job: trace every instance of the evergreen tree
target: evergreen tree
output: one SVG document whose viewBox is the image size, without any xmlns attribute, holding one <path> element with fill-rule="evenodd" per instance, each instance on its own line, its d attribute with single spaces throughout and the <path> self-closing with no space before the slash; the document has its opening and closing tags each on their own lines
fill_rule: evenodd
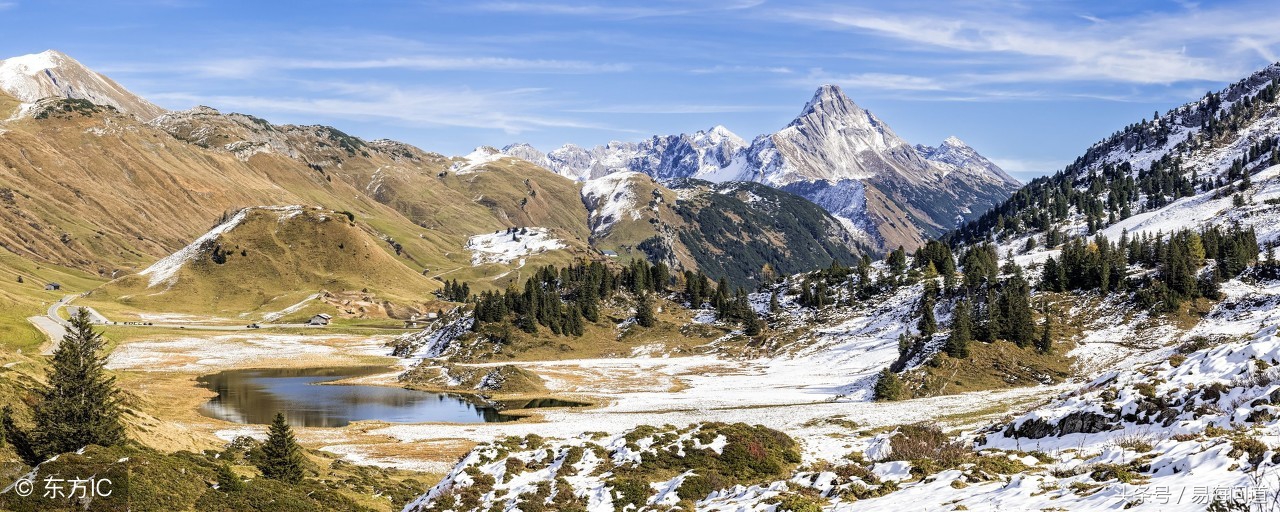
<svg viewBox="0 0 1280 512">
<path fill-rule="evenodd" d="M 900 378 L 888 368 L 884 368 L 881 372 L 877 381 L 874 387 L 874 395 L 876 400 L 885 401 L 895 401 L 904 398 L 904 387 Z"/>
<path fill-rule="evenodd" d="M 656 323 L 656 318 L 654 312 L 652 299 L 647 292 L 641 292 L 637 301 L 636 311 L 636 323 L 643 327 L 653 327 Z"/>
<path fill-rule="evenodd" d="M 928 292 L 928 287 L 926 287 L 926 291 L 922 296 L 920 300 L 918 314 L 920 317 L 917 327 L 921 335 L 926 338 L 933 335 L 937 330 L 937 323 L 933 312 L 934 306 L 934 295 Z"/>
<path fill-rule="evenodd" d="M 229 464 L 224 463 L 218 466 L 216 471 L 218 490 L 225 492 L 237 492 L 243 490 L 245 486 L 244 482 L 233 472 Z"/>
<path fill-rule="evenodd" d="M 114 378 L 105 373 L 104 341 L 100 334 L 93 331 L 86 308 L 80 308 L 71 319 L 69 330 L 54 353 L 47 386 L 40 392 L 40 402 L 33 412 L 35 429 L 30 436 L 37 456 L 42 460 L 57 454 L 74 451 L 89 445 L 112 446 L 125 441 L 123 426 L 120 421 L 120 397 Z"/>
<path fill-rule="evenodd" d="M 269 429 L 268 437 L 260 449 L 257 466 L 264 477 L 289 483 L 299 483 L 303 477 L 304 456 L 300 447 L 297 443 L 291 428 L 286 421 L 283 413 L 277 413 Z"/>
<path fill-rule="evenodd" d="M 776 289 L 771 292 L 770 299 L 770 305 L 769 303 L 770 312 L 776 314 L 780 312 L 781 310 L 778 298 L 778 293 Z"/>
<path fill-rule="evenodd" d="M 953 358 L 962 359 L 969 357 L 969 344 L 972 339 L 971 305 L 967 299 L 962 299 L 957 306 L 953 318 L 950 335 L 944 347 L 945 352 Z"/>
<path fill-rule="evenodd" d="M 890 253 L 888 257 L 888 263 L 891 274 L 895 277 L 899 276 L 905 271 L 907 263 L 905 249 L 901 246 Z"/>
<path fill-rule="evenodd" d="M 1045 319 L 1040 337 L 1036 344 L 1036 349 L 1043 354 L 1049 354 L 1052 350 L 1052 333 L 1053 315 L 1047 306 L 1044 311 L 1045 315 Z"/>
<path fill-rule="evenodd" d="M 758 318 L 751 318 L 745 322 L 744 334 L 748 336 L 756 336 L 762 333 L 763 327 L 763 321 Z"/>
<path fill-rule="evenodd" d="M 979 339 L 986 342 L 993 342 L 1003 336 L 1005 320 L 999 302 L 999 295 L 995 287 L 988 288 L 986 300 L 984 305 L 985 311 L 984 321 L 980 330 L 980 334 Z"/>
</svg>

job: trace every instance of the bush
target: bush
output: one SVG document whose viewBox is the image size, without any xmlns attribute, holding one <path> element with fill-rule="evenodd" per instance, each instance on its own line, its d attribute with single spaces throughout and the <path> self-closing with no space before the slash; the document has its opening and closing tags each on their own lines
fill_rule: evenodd
<svg viewBox="0 0 1280 512">
<path fill-rule="evenodd" d="M 962 443 L 953 441 L 938 426 L 928 423 L 919 423 L 899 427 L 897 434 L 890 438 L 891 452 L 887 460 L 911 461 L 916 466 L 930 473 L 931 466 L 941 466 L 936 469 L 944 469 L 957 467 L 973 458 L 974 453 Z"/>
</svg>

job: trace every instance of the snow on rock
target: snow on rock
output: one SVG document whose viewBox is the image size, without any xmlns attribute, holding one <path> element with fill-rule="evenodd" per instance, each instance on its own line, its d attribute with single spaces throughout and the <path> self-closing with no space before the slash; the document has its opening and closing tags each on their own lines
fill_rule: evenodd
<svg viewBox="0 0 1280 512">
<path fill-rule="evenodd" d="M 162 284 L 172 286 L 176 281 L 177 274 L 183 266 L 197 258 L 205 247 L 241 224 L 251 212 L 256 211 L 276 212 L 283 221 L 301 214 L 305 207 L 296 206 L 267 206 L 248 208 L 243 209 L 235 213 L 231 218 L 215 227 L 185 247 L 153 264 L 138 274 L 144 276 L 149 276 L 148 289 Z"/>
<path fill-rule="evenodd" d="M 474 172 L 489 164 L 496 162 L 507 156 L 495 148 L 487 146 L 482 146 L 476 148 L 473 152 L 460 158 L 463 159 L 451 165 L 450 170 L 457 174 L 466 174 Z"/>
<path fill-rule="evenodd" d="M 632 183 L 637 179 L 649 179 L 644 175 L 634 172 L 620 172 L 584 182 L 581 193 L 584 203 L 590 212 L 590 226 L 593 233 L 600 234 L 607 232 L 613 225 L 625 218 L 636 220 L 641 218 L 638 199 Z"/>
<path fill-rule="evenodd" d="M 14 117 L 26 115 L 38 100 L 51 97 L 87 100 L 95 104 L 110 106 L 145 120 L 150 120 L 164 113 L 163 109 L 135 95 L 110 79 L 87 68 L 77 61 L 59 51 L 50 50 L 36 54 L 26 55 L 0 60 L 0 90 L 22 102 L 22 106 Z"/>
<path fill-rule="evenodd" d="M 247 216 L 249 209 L 242 209 L 229 219 L 198 238 L 190 244 L 176 252 L 158 261 L 138 274 L 149 277 L 148 288 L 164 284 L 172 285 L 176 280 L 176 275 L 181 268 L 199 255 L 201 248 L 238 226 Z"/>
<path fill-rule="evenodd" d="M 475 235 L 470 238 L 465 248 L 472 252 L 472 265 L 495 263 L 507 264 L 519 260 L 521 265 L 525 256 L 567 248 L 563 241 L 553 237 L 548 229 L 537 227 L 502 230 L 489 234 Z"/>
<path fill-rule="evenodd" d="M 420 331 L 399 336 L 393 344 L 397 347 L 396 354 L 406 357 L 422 359 L 427 358 L 438 358 L 446 354 L 453 346 L 453 341 L 470 331 L 474 323 L 474 318 L 470 316 L 459 316 L 452 314 L 433 322 L 424 329 Z"/>
</svg>

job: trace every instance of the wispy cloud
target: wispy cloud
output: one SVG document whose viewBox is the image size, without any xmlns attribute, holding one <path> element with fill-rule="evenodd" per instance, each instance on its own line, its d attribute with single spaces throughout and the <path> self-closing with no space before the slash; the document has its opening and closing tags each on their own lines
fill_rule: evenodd
<svg viewBox="0 0 1280 512">
<path fill-rule="evenodd" d="M 465 57 L 417 55 L 412 56 L 353 59 L 330 59 L 251 57 L 216 59 L 171 65 L 165 64 L 123 64 L 105 67 L 103 71 L 138 73 L 161 71 L 177 71 L 217 78 L 258 78 L 265 73 L 312 70 L 342 71 L 392 69 L 420 71 L 463 71 L 576 74 L 625 72 L 633 69 L 629 63 L 598 63 L 570 60 L 528 59 L 497 57 Z"/>
<path fill-rule="evenodd" d="M 820 68 L 813 68 L 804 76 L 791 81 L 798 85 L 809 85 L 833 83 L 848 87 L 887 91 L 942 91 L 947 89 L 943 82 L 931 77 L 891 73 L 856 73 L 848 74 L 830 73 Z"/>
<path fill-rule="evenodd" d="M 564 112 L 603 114 L 704 114 L 778 111 L 784 109 L 774 105 L 728 105 L 706 104 L 618 104 L 595 107 L 571 108 Z M 794 106 L 790 106 L 784 110 L 795 110 Z"/>
<path fill-rule="evenodd" d="M 702 67 L 693 69 L 689 72 L 696 74 L 710 74 L 733 73 L 758 74 L 762 73 L 779 74 L 790 74 L 794 72 L 790 67 L 784 66 L 763 66 L 741 65 L 714 65 L 716 66 Z"/>
<path fill-rule="evenodd" d="M 764 0 L 738 0 L 717 2 L 685 2 L 675 3 L 649 2 L 639 6 L 617 3 L 574 3 L 576 4 L 529 2 L 482 2 L 469 7 L 478 10 L 492 12 L 569 16 L 581 16 L 622 19 L 631 19 L 682 16 L 699 13 L 748 9 L 764 4 Z"/>
<path fill-rule="evenodd" d="M 0 1 L 0 11 L 12 9 L 18 7 L 19 4 L 16 2 L 6 2 Z"/>
<path fill-rule="evenodd" d="M 1040 20 L 1014 9 L 971 9 L 967 4 L 941 12 L 932 9 L 897 12 L 860 8 L 788 9 L 774 13 L 785 19 L 838 31 L 843 30 L 892 40 L 910 50 L 951 54 L 981 54 L 998 58 L 995 66 L 985 72 L 945 77 L 945 81 L 961 88 L 985 84 L 1019 84 L 1080 81 L 1165 85 L 1188 81 L 1230 81 L 1257 67 L 1258 55 L 1272 61 L 1272 49 L 1280 43 L 1280 18 L 1271 14 L 1272 6 L 1262 4 L 1211 10 L 1198 9 L 1111 19 L 1088 15 L 1074 23 L 1060 19 Z"/>
<path fill-rule="evenodd" d="M 424 127 L 456 127 L 500 130 L 508 134 L 517 134 L 545 128 L 572 128 L 627 132 L 600 124 L 543 114 L 554 102 L 539 95 L 543 91 L 536 89 L 489 90 L 408 88 L 385 84 L 363 83 L 315 84 L 308 84 L 312 90 L 328 89 L 328 94 L 281 96 L 249 95 L 209 95 L 187 92 L 156 93 L 151 97 L 163 104 L 177 107 L 201 104 L 224 110 L 242 111 L 267 116 L 274 114 L 318 116 L 333 119 L 390 121 L 398 125 Z"/>
<path fill-rule="evenodd" d="M 988 158 L 1003 170 L 1021 181 L 1026 182 L 1036 177 L 1051 174 L 1062 169 L 1070 162 L 1065 160 L 1028 158 L 993 157 Z"/>
</svg>

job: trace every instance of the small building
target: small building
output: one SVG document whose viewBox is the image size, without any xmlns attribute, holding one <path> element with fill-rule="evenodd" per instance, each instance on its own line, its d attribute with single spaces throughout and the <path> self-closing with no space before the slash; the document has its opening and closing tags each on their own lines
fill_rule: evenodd
<svg viewBox="0 0 1280 512">
<path fill-rule="evenodd" d="M 615 251 L 609 250 L 602 250 L 601 253 L 607 257 L 616 258 L 618 257 L 618 255 Z"/>
<path fill-rule="evenodd" d="M 321 313 L 314 316 L 309 320 L 308 325 L 317 326 L 324 326 L 329 324 L 331 319 L 331 315 Z"/>
<path fill-rule="evenodd" d="M 60 283 L 52 282 L 45 285 L 45 290 L 52 291 L 57 291 L 61 289 L 62 285 Z"/>
</svg>

